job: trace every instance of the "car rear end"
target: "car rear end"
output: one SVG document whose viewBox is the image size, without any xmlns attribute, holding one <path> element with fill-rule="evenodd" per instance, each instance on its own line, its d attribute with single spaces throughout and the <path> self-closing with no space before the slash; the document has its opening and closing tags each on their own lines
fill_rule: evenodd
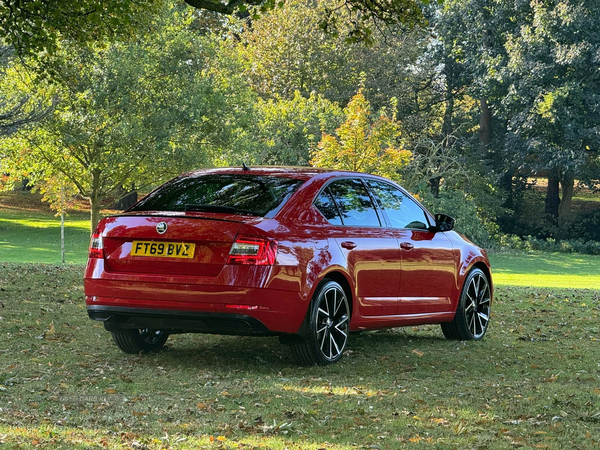
<svg viewBox="0 0 600 450">
<path fill-rule="evenodd" d="M 93 234 L 84 280 L 87 310 L 90 318 L 104 322 L 106 329 L 115 332 L 130 329 L 161 329 L 170 333 L 187 332 L 246 335 L 261 335 L 295 333 L 301 325 L 306 306 L 297 289 L 276 287 L 272 280 L 273 269 L 277 262 L 278 241 L 271 231 L 278 226 L 277 213 L 301 186 L 304 180 L 286 176 L 220 172 L 183 175 L 163 185 L 125 213 L 103 219 Z"/>
</svg>

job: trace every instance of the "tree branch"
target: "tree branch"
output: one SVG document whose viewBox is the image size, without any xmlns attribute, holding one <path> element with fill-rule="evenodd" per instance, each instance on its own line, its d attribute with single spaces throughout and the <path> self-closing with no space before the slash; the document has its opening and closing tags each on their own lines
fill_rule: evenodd
<svg viewBox="0 0 600 450">
<path fill-rule="evenodd" d="M 249 2 L 245 0 L 231 0 L 227 3 L 223 3 L 218 0 L 217 1 L 211 0 L 185 0 L 186 3 L 195 8 L 203 9 L 227 15 L 231 15 L 235 12 L 236 8 L 245 3 L 249 3 L 256 4 L 256 2 Z"/>
<path fill-rule="evenodd" d="M 55 96 L 52 100 L 52 103 L 49 107 L 45 108 L 40 105 L 36 105 L 32 110 L 26 112 L 26 107 L 29 100 L 29 97 L 23 97 L 19 102 L 7 111 L 0 113 L 0 136 L 7 136 L 15 132 L 21 127 L 28 124 L 40 121 L 51 112 L 52 112 L 58 103 L 58 100 Z"/>
</svg>

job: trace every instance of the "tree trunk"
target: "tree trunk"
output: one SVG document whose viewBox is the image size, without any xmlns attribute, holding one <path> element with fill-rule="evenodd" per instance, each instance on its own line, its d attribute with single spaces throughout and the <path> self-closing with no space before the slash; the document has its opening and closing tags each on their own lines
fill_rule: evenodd
<svg viewBox="0 0 600 450">
<path fill-rule="evenodd" d="M 452 123 L 454 107 L 454 98 L 453 94 L 454 80 L 454 62 L 448 55 L 445 59 L 445 64 L 444 71 L 446 78 L 445 108 L 442 126 L 442 130 L 443 146 L 447 149 L 452 145 L 451 138 L 453 131 L 453 125 Z M 428 179 L 431 192 L 435 197 L 439 197 L 441 180 L 441 176 L 436 176 Z"/>
<path fill-rule="evenodd" d="M 92 183 L 92 190 L 91 194 L 89 198 L 91 209 L 91 228 L 90 232 L 93 233 L 96 229 L 97 226 L 100 219 L 101 206 L 100 185 L 100 170 L 94 170 L 92 176 L 93 176 Z"/>
<path fill-rule="evenodd" d="M 491 140 L 491 112 L 486 99 L 480 99 L 480 119 L 479 142 L 486 150 Z"/>
<path fill-rule="evenodd" d="M 574 175 L 572 171 L 568 170 L 563 173 L 560 182 L 562 195 L 559 207 L 559 219 L 561 219 L 561 222 L 569 217 L 571 213 L 571 205 L 574 192 Z"/>
<path fill-rule="evenodd" d="M 442 177 L 438 176 L 429 179 L 429 183 L 430 189 L 435 198 L 439 197 L 440 187 L 441 178 Z"/>
<path fill-rule="evenodd" d="M 60 228 L 61 240 L 61 263 L 65 265 L 65 237 L 64 228 L 65 230 L 64 221 L 65 209 L 64 186 L 64 182 L 61 186 L 60 197 L 60 212 L 61 224 Z"/>
<path fill-rule="evenodd" d="M 546 193 L 545 206 L 545 211 L 550 217 L 553 222 L 556 223 L 559 215 L 560 196 L 559 195 L 559 178 L 558 169 L 551 169 L 548 174 L 548 184 Z"/>
<path fill-rule="evenodd" d="M 499 179 L 499 183 L 502 189 L 506 192 L 506 196 L 505 200 L 502 205 L 504 207 L 509 209 L 513 209 L 514 204 L 513 193 L 513 177 L 514 169 L 509 169 L 501 175 Z"/>
<path fill-rule="evenodd" d="M 443 136 L 446 141 L 446 146 L 450 146 L 449 137 L 453 132 L 453 127 L 452 123 L 454 104 L 454 99 L 451 88 L 452 87 L 448 86 L 446 96 L 444 118 L 443 116 L 442 132 Z"/>
<path fill-rule="evenodd" d="M 64 220 L 64 210 L 62 210 L 61 213 L 61 263 L 65 265 L 65 236 L 64 229 L 65 231 Z"/>
<path fill-rule="evenodd" d="M 96 198 L 97 199 L 93 199 L 90 201 L 91 209 L 91 231 L 93 234 L 93 232 L 96 228 L 100 219 L 101 206 L 100 201 Z"/>
</svg>

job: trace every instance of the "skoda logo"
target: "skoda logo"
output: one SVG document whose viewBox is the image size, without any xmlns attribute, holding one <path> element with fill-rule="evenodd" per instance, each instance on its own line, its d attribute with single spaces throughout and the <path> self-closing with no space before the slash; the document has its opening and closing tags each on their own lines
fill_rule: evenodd
<svg viewBox="0 0 600 450">
<path fill-rule="evenodd" d="M 167 225 L 165 222 L 161 222 L 156 225 L 156 231 L 160 234 L 164 234 L 167 230 Z"/>
</svg>

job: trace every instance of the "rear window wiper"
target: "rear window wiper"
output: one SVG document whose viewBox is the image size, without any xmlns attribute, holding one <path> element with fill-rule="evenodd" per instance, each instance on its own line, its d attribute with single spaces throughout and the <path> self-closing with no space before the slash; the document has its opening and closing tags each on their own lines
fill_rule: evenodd
<svg viewBox="0 0 600 450">
<path fill-rule="evenodd" d="M 243 210 L 228 206 L 220 205 L 196 204 L 185 204 L 185 211 L 210 212 L 239 214 L 260 215 L 254 211 Z"/>
</svg>

